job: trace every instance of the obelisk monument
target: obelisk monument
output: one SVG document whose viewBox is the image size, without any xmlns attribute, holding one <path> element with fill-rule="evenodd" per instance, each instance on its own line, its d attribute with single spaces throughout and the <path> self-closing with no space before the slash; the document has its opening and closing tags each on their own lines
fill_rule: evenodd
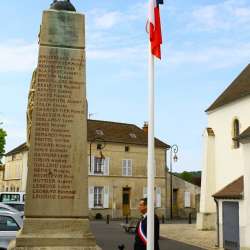
<svg viewBox="0 0 250 250">
<path fill-rule="evenodd" d="M 87 158 L 87 137 L 86 92 L 85 39 L 85 22 L 84 15 L 77 13 L 70 1 L 54 1 L 49 10 L 44 11 L 39 36 L 39 55 L 37 68 L 32 81 L 32 98 L 29 98 L 29 106 L 33 109 L 28 111 L 29 116 L 28 136 L 29 140 L 28 173 L 26 194 L 24 227 L 18 232 L 16 241 L 9 245 L 9 249 L 26 250 L 93 250 L 99 249 L 90 230 L 88 216 L 88 181 Z"/>
</svg>

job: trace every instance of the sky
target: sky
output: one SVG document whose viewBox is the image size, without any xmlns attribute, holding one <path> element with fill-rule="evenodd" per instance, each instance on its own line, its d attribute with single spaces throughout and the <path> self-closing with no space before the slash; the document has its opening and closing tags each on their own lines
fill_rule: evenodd
<svg viewBox="0 0 250 250">
<path fill-rule="evenodd" d="M 207 124 L 207 116 L 205 111 L 220 94 L 249 63 L 250 49 L 250 0 L 167 0 L 161 7 L 162 30 L 163 34 L 162 60 L 156 60 L 155 113 L 155 136 L 170 145 L 177 144 L 179 148 L 178 157 L 178 162 L 173 165 L 173 171 L 180 172 L 186 170 L 200 170 L 202 166 L 202 134 Z M 148 85 L 147 76 L 148 38 L 145 30 L 148 0 L 107 0 L 103 1 L 83 0 L 71 0 L 78 12 L 84 13 L 86 18 L 86 48 L 87 78 L 87 96 L 92 119 L 129 123 L 142 127 L 144 122 L 148 120 Z M 8 134 L 6 146 L 6 152 L 26 141 L 26 112 L 28 91 L 33 70 L 36 66 L 38 54 L 38 34 L 43 10 L 48 9 L 52 0 L 13 0 L 9 1 L 1 1 L 0 33 L 0 122 Z"/>
</svg>

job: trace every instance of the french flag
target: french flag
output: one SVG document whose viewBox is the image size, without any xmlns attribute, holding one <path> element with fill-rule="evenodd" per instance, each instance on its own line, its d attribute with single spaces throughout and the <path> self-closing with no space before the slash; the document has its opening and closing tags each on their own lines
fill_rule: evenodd
<svg viewBox="0 0 250 250">
<path fill-rule="evenodd" d="M 163 4 L 163 0 L 150 0 L 149 5 L 149 15 L 148 19 L 149 27 L 149 34 L 151 45 L 151 51 L 152 55 L 156 56 L 157 58 L 161 59 L 161 47 L 162 41 L 161 26 L 160 15 L 159 4 Z"/>
</svg>

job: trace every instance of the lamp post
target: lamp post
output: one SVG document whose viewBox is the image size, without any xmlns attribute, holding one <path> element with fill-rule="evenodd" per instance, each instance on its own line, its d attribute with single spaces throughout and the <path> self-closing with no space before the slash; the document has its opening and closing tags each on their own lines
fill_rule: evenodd
<svg viewBox="0 0 250 250">
<path fill-rule="evenodd" d="M 170 217 L 171 221 L 173 218 L 173 193 L 172 176 L 172 160 L 174 160 L 174 162 L 177 162 L 178 158 L 177 156 L 178 150 L 178 146 L 175 144 L 170 147 Z M 174 152 L 174 156 L 173 154 Z"/>
</svg>

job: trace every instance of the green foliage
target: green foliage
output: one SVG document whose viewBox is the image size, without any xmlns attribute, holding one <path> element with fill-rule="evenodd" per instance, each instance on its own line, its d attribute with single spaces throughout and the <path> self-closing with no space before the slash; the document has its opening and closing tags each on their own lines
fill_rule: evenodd
<svg viewBox="0 0 250 250">
<path fill-rule="evenodd" d="M 0 162 L 1 164 L 1 159 L 3 155 L 5 152 L 4 148 L 5 146 L 6 141 L 5 139 L 7 135 L 7 134 L 1 127 L 0 130 Z"/>
<path fill-rule="evenodd" d="M 196 184 L 194 179 L 196 178 L 200 178 L 201 176 L 201 171 L 193 171 L 187 172 L 189 171 L 185 171 L 181 173 L 175 173 L 173 174 L 180 178 L 188 182 Z"/>
<path fill-rule="evenodd" d="M 186 171 L 182 172 L 179 176 L 184 180 L 190 182 L 192 182 L 192 179 L 193 175 L 189 172 Z"/>
</svg>

